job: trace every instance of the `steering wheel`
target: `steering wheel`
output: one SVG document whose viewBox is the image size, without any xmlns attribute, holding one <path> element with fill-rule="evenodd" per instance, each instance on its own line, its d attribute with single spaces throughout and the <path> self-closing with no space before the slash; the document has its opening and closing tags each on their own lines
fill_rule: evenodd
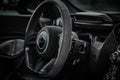
<svg viewBox="0 0 120 80">
<path fill-rule="evenodd" d="M 71 40 L 72 24 L 70 14 L 67 8 L 63 2 L 59 0 L 46 0 L 40 4 L 35 10 L 30 19 L 26 29 L 25 42 L 24 47 L 26 64 L 27 68 L 31 71 L 41 76 L 42 77 L 54 77 L 60 72 L 64 65 L 68 56 L 69 52 L 71 48 Z M 58 18 L 61 24 L 57 24 L 54 22 L 57 22 Z M 47 21 L 49 22 L 44 22 Z"/>
</svg>

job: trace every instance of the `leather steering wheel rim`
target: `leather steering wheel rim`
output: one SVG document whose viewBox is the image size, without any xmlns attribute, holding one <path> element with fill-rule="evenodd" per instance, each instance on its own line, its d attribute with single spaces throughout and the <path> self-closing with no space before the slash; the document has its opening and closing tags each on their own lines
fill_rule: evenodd
<svg viewBox="0 0 120 80">
<path fill-rule="evenodd" d="M 35 10 L 30 19 L 26 29 L 25 40 L 24 51 L 25 49 L 25 58 L 27 67 L 31 70 L 33 71 L 35 71 L 31 69 L 29 65 L 30 65 L 29 58 L 29 53 L 27 52 L 28 48 L 29 39 L 31 35 L 33 35 L 35 28 L 37 24 L 37 22 L 42 12 L 47 6 L 48 5 L 52 6 L 53 5 L 57 7 L 59 11 L 63 22 L 62 27 L 62 37 L 61 37 L 62 39 L 60 45 L 60 49 L 57 55 L 57 57 L 55 61 L 54 66 L 52 66 L 51 70 L 46 74 L 42 75 L 44 74 L 39 74 L 40 76 L 45 77 L 54 77 L 60 72 L 64 65 L 68 56 L 69 52 L 71 48 L 71 41 L 72 27 L 72 23 L 69 11 L 68 9 L 62 1 L 58 0 L 46 0 L 39 5 L 38 6 Z"/>
</svg>

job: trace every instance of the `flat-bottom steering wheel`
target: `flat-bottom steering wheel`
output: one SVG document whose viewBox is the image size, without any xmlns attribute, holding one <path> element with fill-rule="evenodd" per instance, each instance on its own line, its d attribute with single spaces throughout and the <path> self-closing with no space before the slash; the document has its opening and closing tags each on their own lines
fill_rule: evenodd
<svg viewBox="0 0 120 80">
<path fill-rule="evenodd" d="M 35 73 L 36 73 L 43 77 L 55 77 L 61 70 L 65 63 L 68 56 L 69 52 L 71 48 L 71 40 L 72 24 L 70 14 L 67 8 L 64 3 L 59 0 L 47 0 L 38 5 L 38 6 L 35 10 L 31 17 L 27 26 L 25 38 L 25 43 L 24 48 L 25 52 L 25 56 L 27 68 Z M 58 20 L 58 24 L 57 22 Z"/>
</svg>

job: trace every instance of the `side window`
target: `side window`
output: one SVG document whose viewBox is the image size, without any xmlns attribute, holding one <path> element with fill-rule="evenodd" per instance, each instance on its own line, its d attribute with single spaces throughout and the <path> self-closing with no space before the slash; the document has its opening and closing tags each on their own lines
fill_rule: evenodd
<svg viewBox="0 0 120 80">
<path fill-rule="evenodd" d="M 12 12 L 13 13 L 27 14 L 31 14 L 31 13 L 37 6 L 37 5 L 43 1 L 45 0 L 0 0 L 0 14 L 3 13 L 5 13 L 5 15 L 7 11 L 7 14 Z"/>
<path fill-rule="evenodd" d="M 0 0 L 0 11 L 13 10 L 15 10 L 18 5 L 18 4 L 20 0 Z"/>
</svg>

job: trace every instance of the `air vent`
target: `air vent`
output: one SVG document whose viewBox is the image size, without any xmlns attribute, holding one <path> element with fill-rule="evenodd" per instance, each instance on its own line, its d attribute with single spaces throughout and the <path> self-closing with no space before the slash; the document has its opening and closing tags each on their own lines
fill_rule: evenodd
<svg viewBox="0 0 120 80">
<path fill-rule="evenodd" d="M 73 21 L 75 26 L 78 27 L 86 28 L 91 29 L 106 29 L 107 30 L 112 29 L 113 25 L 112 23 L 112 19 L 108 16 L 106 14 L 93 12 L 81 12 L 73 14 L 72 15 Z"/>
</svg>

